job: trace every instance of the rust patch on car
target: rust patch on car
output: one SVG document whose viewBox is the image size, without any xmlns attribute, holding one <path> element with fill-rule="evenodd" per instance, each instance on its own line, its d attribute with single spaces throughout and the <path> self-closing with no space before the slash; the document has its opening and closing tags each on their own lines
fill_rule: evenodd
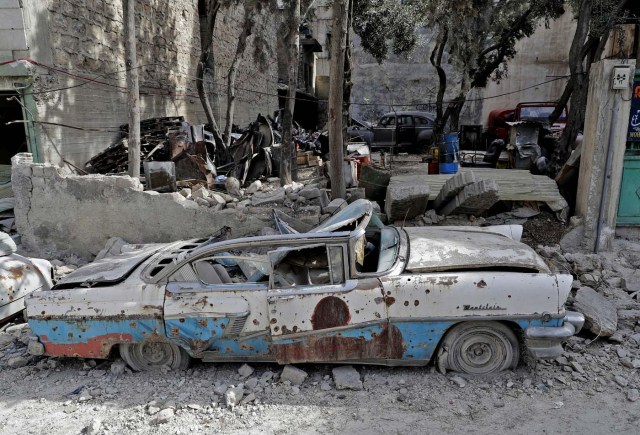
<svg viewBox="0 0 640 435">
<path fill-rule="evenodd" d="M 89 358 L 107 358 L 113 345 L 121 343 L 129 343 L 133 341 L 132 335 L 128 334 L 113 333 L 90 338 L 85 342 L 66 344 L 60 344 L 48 342 L 47 336 L 41 334 L 40 338 L 45 347 L 45 354 L 49 356 L 59 356 Z"/>
<path fill-rule="evenodd" d="M 258 319 L 254 319 L 253 322 L 254 325 L 259 325 L 259 323 L 260 323 Z"/>
<path fill-rule="evenodd" d="M 311 320 L 314 330 L 326 329 L 335 327 L 344 326 L 348 324 L 351 318 L 348 306 L 346 302 L 339 298 L 334 296 L 330 296 L 322 299 L 318 302 L 314 310 Z"/>
<path fill-rule="evenodd" d="M 418 306 L 419 304 L 419 300 L 414 300 L 414 306 Z"/>
<path fill-rule="evenodd" d="M 203 327 L 207 327 L 208 326 L 208 322 L 207 319 L 201 319 L 197 322 Z"/>
<path fill-rule="evenodd" d="M 317 362 L 340 361 L 375 359 L 401 359 L 405 351 L 405 346 L 401 332 L 397 327 L 385 325 L 382 331 L 371 339 L 367 340 L 363 336 L 357 337 L 332 336 L 326 337 L 309 337 L 297 342 L 285 344 L 276 344 L 271 346 L 271 350 L 279 364 L 288 364 L 308 362 Z"/>
<path fill-rule="evenodd" d="M 205 351 L 209 348 L 209 342 L 208 340 L 204 340 L 188 339 L 187 341 L 190 349 L 191 349 L 194 354 L 199 354 Z"/>
<path fill-rule="evenodd" d="M 395 298 L 390 296 L 386 296 L 384 299 L 387 306 L 390 306 L 394 304 L 396 300 Z"/>
<path fill-rule="evenodd" d="M 23 265 L 21 266 L 13 267 L 8 269 L 9 274 L 9 278 L 13 280 L 17 280 L 23 277 L 24 275 L 24 271 L 29 269 L 31 268 L 27 265 Z"/>
<path fill-rule="evenodd" d="M 409 305 L 409 301 L 405 301 L 404 304 L 404 306 L 408 307 Z"/>
<path fill-rule="evenodd" d="M 483 280 L 481 280 L 476 284 L 478 288 L 485 288 L 487 285 L 485 281 Z"/>
</svg>

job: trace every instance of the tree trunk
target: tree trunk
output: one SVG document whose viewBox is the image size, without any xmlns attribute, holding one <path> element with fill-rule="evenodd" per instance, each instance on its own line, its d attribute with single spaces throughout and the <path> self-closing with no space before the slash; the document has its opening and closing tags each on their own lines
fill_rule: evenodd
<svg viewBox="0 0 640 435">
<path fill-rule="evenodd" d="M 434 130 L 433 134 L 435 139 L 444 132 L 444 127 L 447 121 L 444 117 L 443 102 L 447 84 L 447 78 L 446 73 L 441 66 L 443 54 L 448 40 L 448 30 L 445 26 L 440 32 L 433 50 L 430 57 L 430 61 L 436 70 L 438 75 L 439 82 L 438 93 L 436 99 L 436 119 L 434 125 Z"/>
<path fill-rule="evenodd" d="M 282 124 L 282 137 L 280 171 L 280 181 L 282 186 L 292 183 L 292 179 L 291 160 L 295 151 L 294 148 L 292 131 L 293 129 L 293 115 L 295 108 L 295 102 L 298 78 L 299 50 L 300 1 L 301 0 L 290 0 L 290 7 L 288 20 L 289 27 L 284 39 L 285 45 L 287 49 L 286 61 L 287 65 L 287 83 L 288 85 L 285 104 L 283 109 Z"/>
<path fill-rule="evenodd" d="M 126 76 L 128 95 L 128 122 L 129 126 L 128 139 L 128 173 L 131 177 L 138 178 L 140 174 L 140 110 L 139 89 L 136 44 L 135 7 L 135 0 L 123 0 L 125 47 L 125 62 L 127 70 Z"/>
<path fill-rule="evenodd" d="M 211 104 L 214 95 L 209 95 L 204 85 L 207 84 L 214 91 L 210 93 L 215 95 L 215 55 L 213 49 L 213 37 L 217 16 L 220 6 L 219 0 L 200 0 L 198 3 L 198 9 L 200 21 L 201 55 L 197 67 L 197 76 L 196 85 L 199 97 L 208 122 L 209 128 L 213 135 L 216 144 L 216 148 L 221 151 L 224 146 L 218 125 L 216 121 L 217 116 Z"/>
<path fill-rule="evenodd" d="M 351 120 L 350 113 L 350 100 L 353 83 L 351 80 L 352 74 L 351 49 L 350 48 L 350 33 L 349 31 L 352 27 L 352 17 L 353 5 L 350 3 L 348 10 L 347 27 L 345 49 L 344 76 L 343 91 L 343 104 L 342 121 L 343 119 L 342 131 L 343 143 L 348 143 L 350 138 L 349 138 L 347 130 Z"/>
<path fill-rule="evenodd" d="M 348 18 L 348 6 L 349 0 L 333 0 L 333 14 L 330 70 L 330 81 L 328 107 L 329 129 L 329 137 L 332 198 L 346 198 L 346 189 L 343 170 L 344 151 L 343 147 L 342 124 L 342 103 L 344 84 L 344 72 L 346 41 Z"/>
<path fill-rule="evenodd" d="M 585 69 L 584 59 L 585 54 L 583 49 L 588 36 L 591 22 L 592 0 L 582 0 L 578 17 L 577 25 L 569 55 L 569 65 L 571 77 L 567 87 L 571 87 L 570 106 L 566 126 L 559 140 L 553 155 L 551 164 L 549 166 L 550 175 L 555 175 L 563 166 L 571 152 L 571 145 L 575 140 L 579 131 L 582 127 L 585 115 L 589 82 L 588 73 Z"/>
<path fill-rule="evenodd" d="M 227 98 L 226 121 L 223 137 L 227 149 L 231 144 L 231 136 L 235 106 L 236 93 L 235 84 L 238 66 L 247 46 L 247 39 L 252 33 L 253 28 L 255 24 L 256 13 L 250 2 L 246 2 L 245 8 L 243 28 L 238 40 L 235 55 L 229 70 L 227 80 Z"/>
</svg>

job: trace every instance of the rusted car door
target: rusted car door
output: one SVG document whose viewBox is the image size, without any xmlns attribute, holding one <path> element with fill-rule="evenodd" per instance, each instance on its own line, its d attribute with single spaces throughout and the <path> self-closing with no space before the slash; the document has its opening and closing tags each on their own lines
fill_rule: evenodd
<svg viewBox="0 0 640 435">
<path fill-rule="evenodd" d="M 396 115 L 390 115 L 388 116 L 384 116 L 380 121 L 377 126 L 373 127 L 373 142 L 372 146 L 377 147 L 387 147 L 394 146 L 396 142 Z"/>
<path fill-rule="evenodd" d="M 410 145 L 414 145 L 416 137 L 416 128 L 414 124 L 414 120 L 412 116 L 406 115 L 399 115 L 397 118 L 397 145 L 401 145 L 405 146 Z"/>
<path fill-rule="evenodd" d="M 279 363 L 292 363 L 334 361 L 376 361 L 398 358 L 402 355 L 402 343 L 388 329 L 387 304 L 378 278 L 355 280 L 348 279 L 346 272 L 347 246 L 327 244 L 270 252 L 273 270 L 268 300 L 273 355 Z"/>
<path fill-rule="evenodd" d="M 233 341 L 242 335 L 268 334 L 266 310 L 268 263 L 268 256 L 255 253 L 256 247 L 250 246 L 235 248 L 233 253 L 215 251 L 186 263 L 170 276 L 165 293 L 164 318 L 167 337 L 186 349 L 193 355 L 199 357 L 207 357 L 211 360 L 232 359 L 236 357 L 264 359 L 268 345 L 263 339 L 257 344 L 252 342 L 244 346 Z M 229 273 L 234 274 L 234 269 L 238 273 L 232 278 Z"/>
</svg>

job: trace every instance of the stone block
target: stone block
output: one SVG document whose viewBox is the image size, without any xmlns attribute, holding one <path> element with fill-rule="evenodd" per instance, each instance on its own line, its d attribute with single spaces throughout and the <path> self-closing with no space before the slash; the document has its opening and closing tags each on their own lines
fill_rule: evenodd
<svg viewBox="0 0 640 435">
<path fill-rule="evenodd" d="M 286 196 L 284 187 L 281 187 L 271 191 L 267 191 L 257 192 L 251 199 L 251 206 L 258 206 L 267 204 L 282 203 Z"/>
<path fill-rule="evenodd" d="M 440 214 L 444 216 L 455 214 L 480 214 L 492 207 L 499 200 L 497 183 L 493 180 L 482 180 L 473 184 L 467 185 L 456 197 L 451 200 L 440 210 Z"/>
<path fill-rule="evenodd" d="M 575 310 L 585 315 L 585 328 L 597 335 L 604 337 L 608 337 L 613 335 L 617 329 L 618 317 L 618 313 L 616 307 L 590 287 L 582 287 L 577 292 L 575 297 L 573 306 Z"/>
<path fill-rule="evenodd" d="M 363 386 L 360 375 L 356 369 L 349 365 L 350 366 L 341 366 L 333 368 L 332 372 L 336 389 L 341 390 L 347 389 L 354 390 L 362 390 Z"/>
<path fill-rule="evenodd" d="M 392 182 L 387 188 L 385 204 L 385 212 L 389 221 L 403 221 L 412 219 L 425 213 L 427 206 L 429 195 L 429 186 L 425 183 L 417 182 L 413 184 L 397 183 Z"/>
<path fill-rule="evenodd" d="M 346 207 L 347 203 L 347 201 L 341 198 L 337 198 L 333 200 L 323 208 L 323 213 L 328 213 L 333 214 L 342 209 Z"/>
<path fill-rule="evenodd" d="M 298 192 L 299 196 L 309 200 L 317 198 L 321 196 L 321 192 L 319 188 L 315 187 L 310 187 L 308 186 Z"/>
<path fill-rule="evenodd" d="M 225 187 L 227 191 L 228 192 L 232 195 L 237 196 L 241 196 L 240 187 L 240 183 L 238 179 L 234 177 L 229 177 L 225 182 Z"/>
<path fill-rule="evenodd" d="M 437 211 L 444 206 L 462 191 L 465 187 L 478 181 L 480 181 L 473 172 L 469 171 L 459 172 L 448 180 L 444 184 L 434 202 L 434 207 Z"/>
<path fill-rule="evenodd" d="M 280 377 L 280 381 L 283 382 L 289 381 L 293 385 L 301 385 L 307 377 L 309 375 L 305 371 L 290 365 L 286 365 L 284 368 Z"/>
</svg>

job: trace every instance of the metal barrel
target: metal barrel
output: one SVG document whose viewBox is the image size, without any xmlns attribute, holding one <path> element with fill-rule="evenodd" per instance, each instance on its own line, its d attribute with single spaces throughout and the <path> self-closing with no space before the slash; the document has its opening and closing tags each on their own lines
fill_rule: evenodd
<svg viewBox="0 0 640 435">
<path fill-rule="evenodd" d="M 439 170 L 440 174 L 454 174 L 458 172 L 459 166 L 459 133 L 449 133 L 439 136 L 438 141 L 438 145 L 440 157 L 440 163 Z"/>
</svg>

